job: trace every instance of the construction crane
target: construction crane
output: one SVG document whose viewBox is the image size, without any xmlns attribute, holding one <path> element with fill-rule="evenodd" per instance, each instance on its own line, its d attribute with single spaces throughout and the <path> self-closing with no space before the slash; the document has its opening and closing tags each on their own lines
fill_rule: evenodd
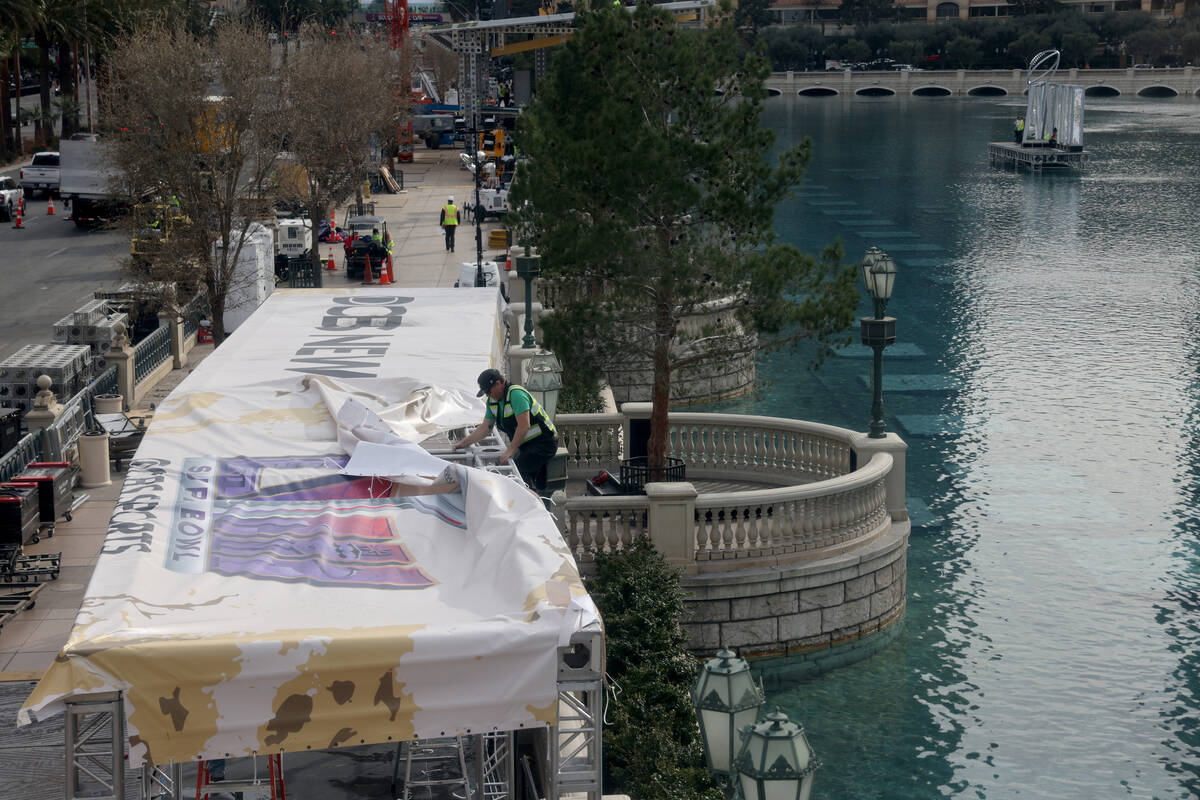
<svg viewBox="0 0 1200 800">
<path fill-rule="evenodd" d="M 395 50 L 402 50 L 407 40 L 409 27 L 408 8 L 408 0 L 384 0 L 385 10 L 384 15 L 387 21 L 387 30 L 389 46 Z"/>
<path fill-rule="evenodd" d="M 411 78 L 408 54 L 404 52 L 408 39 L 409 25 L 408 0 L 384 0 L 384 5 L 389 47 L 400 54 L 403 70 L 397 90 L 399 105 L 406 107 L 411 99 Z M 411 162 L 413 158 L 413 131 L 411 121 L 400 124 L 397 133 L 398 150 L 397 159 L 402 162 Z"/>
</svg>

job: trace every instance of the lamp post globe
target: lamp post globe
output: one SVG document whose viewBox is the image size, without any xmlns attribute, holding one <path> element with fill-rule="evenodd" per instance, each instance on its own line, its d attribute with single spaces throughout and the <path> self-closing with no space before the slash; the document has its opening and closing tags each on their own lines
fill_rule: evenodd
<svg viewBox="0 0 1200 800">
<path fill-rule="evenodd" d="M 894 260 L 887 254 L 872 245 L 864 256 L 862 266 L 864 283 L 873 301 L 875 319 L 881 319 L 892 294 L 896 275 L 898 270 Z"/>
<path fill-rule="evenodd" d="M 741 733 L 743 745 L 736 761 L 739 785 L 743 800 L 809 800 L 816 770 L 820 764 L 801 726 L 790 721 L 786 715 L 777 710 L 768 714 L 760 724 L 746 727 Z"/>
<path fill-rule="evenodd" d="M 540 350 L 525 363 L 527 374 L 523 381 L 523 386 L 536 398 L 552 421 L 555 417 L 560 393 L 562 388 L 562 365 L 552 351 Z"/>
<path fill-rule="evenodd" d="M 872 416 L 868 434 L 869 438 L 882 438 L 886 436 L 883 418 L 884 412 L 882 392 L 882 357 L 884 349 L 896 341 L 896 319 L 884 315 L 894 287 L 897 270 L 896 262 L 888 255 L 872 245 L 864 255 L 862 265 L 863 279 L 873 304 L 873 316 L 860 318 L 861 342 L 873 350 L 872 381 Z"/>
<path fill-rule="evenodd" d="M 693 703 L 696 708 L 708 766 L 711 771 L 725 776 L 732 781 L 735 776 L 734 762 L 739 746 L 738 734 L 741 729 L 753 723 L 765 701 L 762 689 L 754 680 L 747 662 L 729 650 L 720 650 L 715 657 L 705 662 L 693 688 Z"/>
</svg>

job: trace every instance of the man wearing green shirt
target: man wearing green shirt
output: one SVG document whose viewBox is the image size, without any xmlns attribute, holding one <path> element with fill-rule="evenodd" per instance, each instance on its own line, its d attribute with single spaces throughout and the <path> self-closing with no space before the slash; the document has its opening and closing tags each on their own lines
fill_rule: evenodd
<svg viewBox="0 0 1200 800">
<path fill-rule="evenodd" d="M 545 466 L 555 454 L 558 446 L 555 427 L 540 403 L 524 388 L 506 381 L 498 370 L 488 368 L 478 376 L 479 397 L 487 396 L 485 417 L 482 423 L 470 434 L 452 445 L 455 450 L 462 449 L 485 437 L 495 424 L 509 438 L 509 445 L 499 458 L 499 463 L 504 464 L 511 458 L 526 484 L 535 489 L 544 488 L 546 483 Z"/>
</svg>

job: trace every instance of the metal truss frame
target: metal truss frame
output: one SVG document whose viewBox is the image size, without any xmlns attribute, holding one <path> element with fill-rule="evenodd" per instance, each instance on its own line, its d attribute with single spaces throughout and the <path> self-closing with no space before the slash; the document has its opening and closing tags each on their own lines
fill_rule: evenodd
<svg viewBox="0 0 1200 800">
<path fill-rule="evenodd" d="M 588 800 L 602 800 L 602 742 L 604 687 L 604 649 L 603 634 L 597 623 L 574 634 L 568 646 L 559 648 L 559 667 L 557 720 L 549 735 L 549 762 L 553 785 L 548 788 L 547 797 L 556 800 L 566 793 L 586 792 Z"/>
<path fill-rule="evenodd" d="M 66 796 L 68 800 L 125 800 L 125 718 L 121 693 L 110 693 L 67 703 L 64 724 L 66 783 Z"/>
</svg>

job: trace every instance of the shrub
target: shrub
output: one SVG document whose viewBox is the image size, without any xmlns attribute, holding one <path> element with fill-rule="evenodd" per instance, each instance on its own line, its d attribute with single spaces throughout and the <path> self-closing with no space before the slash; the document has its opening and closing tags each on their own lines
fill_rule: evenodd
<svg viewBox="0 0 1200 800">
<path fill-rule="evenodd" d="M 597 555 L 595 576 L 586 582 L 605 622 L 608 676 L 621 690 L 607 712 L 608 725 L 604 729 L 605 791 L 623 791 L 640 800 L 720 800 L 721 794 L 704 765 L 702 745 L 690 692 L 699 665 L 688 652 L 680 622 L 684 599 L 677 572 L 669 566 L 645 536 L 625 552 Z"/>
</svg>

